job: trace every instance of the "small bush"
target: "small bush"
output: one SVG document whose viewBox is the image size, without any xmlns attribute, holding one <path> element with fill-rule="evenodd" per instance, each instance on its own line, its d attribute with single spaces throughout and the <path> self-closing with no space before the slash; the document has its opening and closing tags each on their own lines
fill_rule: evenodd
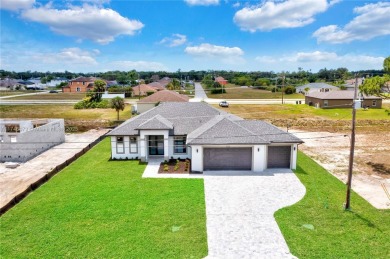
<svg viewBox="0 0 390 259">
<path fill-rule="evenodd" d="M 295 93 L 296 89 L 295 91 L 295 87 L 291 86 L 287 86 L 284 90 L 284 93 L 287 94 L 291 94 Z"/>
<path fill-rule="evenodd" d="M 226 93 L 226 90 L 223 88 L 212 88 L 211 90 L 211 94 L 221 94 Z"/>
</svg>

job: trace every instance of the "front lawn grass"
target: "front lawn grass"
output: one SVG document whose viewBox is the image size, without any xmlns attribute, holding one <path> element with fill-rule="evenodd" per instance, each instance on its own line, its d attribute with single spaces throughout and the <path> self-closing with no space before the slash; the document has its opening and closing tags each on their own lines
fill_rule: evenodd
<svg viewBox="0 0 390 259">
<path fill-rule="evenodd" d="M 280 92 L 274 92 L 263 90 L 250 88 L 232 87 L 226 87 L 226 93 L 222 94 L 211 94 L 209 89 L 204 89 L 206 93 L 209 98 L 222 99 L 282 99 L 282 93 Z M 295 93 L 293 94 L 284 94 L 283 97 L 285 99 L 304 99 L 304 95 Z"/>
<path fill-rule="evenodd" d="M 281 209 L 275 213 L 275 217 L 292 253 L 299 258 L 389 258 L 390 252 L 390 210 L 377 210 L 353 191 L 351 201 L 352 211 L 345 211 L 342 206 L 345 201 L 346 185 L 333 176 L 306 155 L 299 153 L 298 164 L 296 174 L 306 188 L 306 195 L 301 201 L 289 207 Z M 314 226 L 313 230 L 303 227 L 306 223 Z"/>
<path fill-rule="evenodd" d="M 62 257 L 77 258 L 201 258 L 207 255 L 206 226 L 203 179 L 141 179 L 145 166 L 137 161 L 110 161 L 110 141 L 106 139 L 34 192 L 0 218 L 0 258 L 58 258 Z"/>
</svg>

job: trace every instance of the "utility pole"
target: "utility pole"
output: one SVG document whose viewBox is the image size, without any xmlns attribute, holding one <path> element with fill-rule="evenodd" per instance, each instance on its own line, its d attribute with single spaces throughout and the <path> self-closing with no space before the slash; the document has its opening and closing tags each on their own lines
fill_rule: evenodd
<svg viewBox="0 0 390 259">
<path fill-rule="evenodd" d="M 354 97 L 352 107 L 352 129 L 350 143 L 350 149 L 349 166 L 348 171 L 347 190 L 346 197 L 345 210 L 350 210 L 350 197 L 352 181 L 353 164 L 354 158 L 355 140 L 355 136 L 356 116 L 356 102 L 357 94 L 358 78 L 358 74 L 356 74 L 355 77 L 355 82 Z"/>
<path fill-rule="evenodd" d="M 282 85 L 282 104 L 284 104 L 284 88 L 285 78 L 285 74 L 283 71 Z"/>
</svg>

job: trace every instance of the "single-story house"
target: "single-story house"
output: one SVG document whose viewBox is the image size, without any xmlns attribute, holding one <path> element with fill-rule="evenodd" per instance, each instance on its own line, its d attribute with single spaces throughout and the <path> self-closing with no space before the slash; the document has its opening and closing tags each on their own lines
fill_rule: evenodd
<svg viewBox="0 0 390 259">
<path fill-rule="evenodd" d="M 351 108 L 353 103 L 354 95 L 354 91 L 333 91 L 329 92 L 314 92 L 309 94 L 305 96 L 305 102 L 307 105 L 314 106 L 318 108 Z M 370 96 L 363 94 L 359 94 L 358 97 L 361 101 L 361 107 L 374 108 L 382 108 L 382 98 L 375 96 Z"/>
<path fill-rule="evenodd" d="M 298 145 L 304 141 L 266 122 L 257 120 L 246 120 L 213 107 L 203 102 L 167 102 L 160 105 L 128 120 L 107 134 L 111 139 L 111 153 L 112 159 L 126 159 L 137 158 L 147 162 L 150 157 L 160 156 L 166 160 L 171 159 L 187 158 L 191 159 L 191 172 L 202 172 L 208 170 L 246 170 L 256 172 L 261 172 L 268 168 L 296 168 Z"/>
<path fill-rule="evenodd" d="M 146 96 L 149 94 L 147 93 L 152 93 L 157 92 L 157 88 L 156 90 L 155 88 L 145 84 L 142 84 L 135 86 L 131 89 L 133 89 L 133 96 Z"/>
<path fill-rule="evenodd" d="M 153 83 L 149 83 L 148 86 L 150 86 L 154 88 L 159 91 L 162 90 L 166 89 L 165 88 L 161 83 L 157 82 L 151 82 Z"/>
<path fill-rule="evenodd" d="M 221 85 L 226 85 L 228 82 L 229 81 L 220 76 L 219 76 L 215 78 L 215 82 L 217 82 Z"/>
<path fill-rule="evenodd" d="M 79 77 L 68 81 L 68 86 L 65 86 L 62 88 L 63 92 L 87 92 L 93 90 L 94 86 L 94 81 L 95 81 L 99 78 L 91 77 Z"/>
<path fill-rule="evenodd" d="M 160 103 L 165 102 L 187 102 L 189 101 L 189 97 L 187 95 L 183 95 L 173 91 L 167 90 L 163 90 L 155 93 L 138 101 L 136 107 L 137 105 L 136 110 L 138 113 L 142 113 L 153 108 Z"/>
<path fill-rule="evenodd" d="M 296 87 L 296 92 L 299 93 L 306 94 L 316 92 L 327 92 L 336 90 L 340 90 L 339 88 L 325 83 L 310 83 L 300 86 Z M 304 89 L 309 88 L 308 92 Z"/>
</svg>

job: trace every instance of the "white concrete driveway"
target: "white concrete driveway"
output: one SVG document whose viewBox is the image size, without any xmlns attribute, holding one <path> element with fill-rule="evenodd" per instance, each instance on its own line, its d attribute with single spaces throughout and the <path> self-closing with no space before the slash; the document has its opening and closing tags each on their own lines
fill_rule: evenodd
<svg viewBox="0 0 390 259">
<path fill-rule="evenodd" d="M 208 258 L 295 258 L 290 253 L 287 245 L 273 216 L 278 209 L 296 203 L 305 195 L 305 188 L 291 170 L 269 170 L 264 173 L 256 174 L 248 172 L 204 172 L 204 177 L 207 221 L 207 232 L 209 253 Z"/>
</svg>

